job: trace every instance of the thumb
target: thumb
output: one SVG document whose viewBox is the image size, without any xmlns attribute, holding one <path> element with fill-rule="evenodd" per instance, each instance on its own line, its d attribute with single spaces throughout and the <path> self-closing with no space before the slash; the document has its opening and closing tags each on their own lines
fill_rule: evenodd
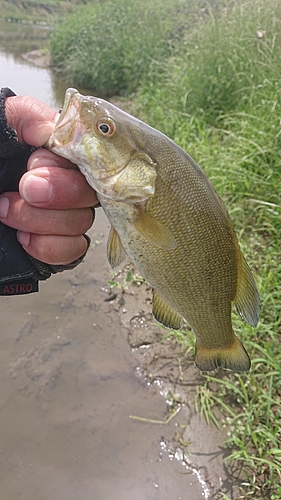
<svg viewBox="0 0 281 500">
<path fill-rule="evenodd" d="M 8 125 L 12 127 L 17 133 L 19 141 L 34 146 L 43 146 L 47 141 L 53 130 L 56 120 L 57 112 L 40 101 L 28 96 L 13 96 L 6 99 L 5 108 L 6 116 Z"/>
</svg>

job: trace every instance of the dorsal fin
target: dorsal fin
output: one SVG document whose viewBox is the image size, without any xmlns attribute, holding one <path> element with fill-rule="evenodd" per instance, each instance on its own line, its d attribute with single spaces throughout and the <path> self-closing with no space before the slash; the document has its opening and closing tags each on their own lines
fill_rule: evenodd
<svg viewBox="0 0 281 500">
<path fill-rule="evenodd" d="M 165 326 L 172 329 L 176 330 L 180 329 L 182 322 L 182 316 L 178 313 L 159 296 L 157 292 L 153 289 L 152 311 L 154 316 L 156 320 Z"/>
<path fill-rule="evenodd" d="M 260 299 L 258 291 L 253 277 L 249 267 L 241 251 L 239 251 L 238 266 L 237 288 L 236 295 L 233 301 L 236 307 L 237 311 L 243 320 L 252 326 L 256 326 L 257 325 L 260 312 Z"/>
</svg>

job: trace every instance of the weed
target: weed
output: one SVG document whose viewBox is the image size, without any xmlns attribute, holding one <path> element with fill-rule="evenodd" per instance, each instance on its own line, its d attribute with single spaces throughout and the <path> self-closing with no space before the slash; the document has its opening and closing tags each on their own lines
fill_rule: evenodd
<svg viewBox="0 0 281 500">
<path fill-rule="evenodd" d="M 233 328 L 245 345 L 252 360 L 252 369 L 248 374 L 240 375 L 224 373 L 205 377 L 205 384 L 197 390 L 196 405 L 207 420 L 222 425 L 217 409 L 230 429 L 227 444 L 232 450 L 229 460 L 242 463 L 246 477 L 241 498 L 264 498 L 276 500 L 281 498 L 281 456 L 280 452 L 281 406 L 281 352 L 280 345 L 281 323 L 281 253 L 280 246 L 281 224 L 280 192 L 281 178 L 281 91 L 280 80 L 281 58 L 281 0 L 238 0 L 234 2 L 216 0 L 213 10 L 205 1 L 190 2 L 191 15 L 182 23 L 182 10 L 176 20 L 167 14 L 175 12 L 176 0 L 168 3 L 163 0 L 138 2 L 122 0 L 115 2 L 110 1 L 85 7 L 58 29 L 52 39 L 53 62 L 77 84 L 91 87 L 102 94 L 138 91 L 134 97 L 135 111 L 140 117 L 165 133 L 191 154 L 207 173 L 226 205 L 234 224 L 243 251 L 255 275 L 262 299 L 262 315 L 258 327 L 253 329 L 244 324 L 233 314 Z M 170 332 L 188 349 L 187 332 Z M 120 286 L 123 291 L 127 285 L 127 276 Z M 197 3 L 197 17 L 193 7 Z M 112 287 L 118 282 L 114 276 Z M 161 29 L 154 30 L 156 23 Z"/>
<path fill-rule="evenodd" d="M 129 286 L 134 285 L 139 286 L 146 281 L 137 273 L 135 271 L 132 265 L 128 264 L 123 268 L 117 271 L 111 271 L 112 280 L 107 281 L 111 288 L 116 288 L 122 291 L 128 290 Z"/>
<path fill-rule="evenodd" d="M 97 1 L 80 9 L 57 28 L 51 39 L 51 51 L 52 63 L 57 66 L 60 74 L 67 80 L 67 84 L 91 88 L 101 96 L 129 93 L 135 90 L 148 72 L 151 62 L 155 59 L 163 59 L 170 54 L 171 43 L 170 36 L 176 21 L 180 22 L 182 8 L 179 0 L 173 0 L 166 4 L 160 1 L 145 0 L 141 2 L 134 0 L 110 0 L 106 2 Z"/>
<path fill-rule="evenodd" d="M 226 204 L 234 224 L 243 251 L 255 275 L 261 296 L 262 306 L 261 320 L 256 330 L 245 325 L 233 314 L 233 328 L 245 345 L 252 360 L 252 370 L 246 375 L 222 374 L 206 377 L 204 386 L 198 388 L 196 399 L 197 408 L 207 420 L 221 426 L 223 418 L 230 430 L 227 444 L 232 450 L 229 460 L 242 463 L 246 479 L 242 498 L 267 498 L 273 500 L 281 499 L 281 458 L 280 454 L 281 424 L 281 353 L 280 344 L 281 322 L 281 254 L 280 250 L 281 220 L 280 192 L 281 180 L 280 114 L 281 104 L 280 68 L 281 54 L 281 3 L 277 0 L 248 2 L 241 0 L 198 18 L 192 31 L 184 33 L 181 45 L 177 47 L 170 59 L 162 63 L 162 73 L 158 73 L 159 62 L 152 67 L 149 78 L 145 80 L 137 95 L 135 109 L 145 120 L 168 135 L 192 155 L 202 166 Z M 219 419 L 218 408 L 223 416 Z"/>
<path fill-rule="evenodd" d="M 1 0 L 1 19 L 14 23 L 18 23 L 41 24 L 53 24 L 54 20 L 62 17 L 75 11 L 78 5 L 84 3 L 84 0 L 44 0 L 44 3 L 40 0 L 30 0 L 10 2 L 10 0 Z"/>
</svg>

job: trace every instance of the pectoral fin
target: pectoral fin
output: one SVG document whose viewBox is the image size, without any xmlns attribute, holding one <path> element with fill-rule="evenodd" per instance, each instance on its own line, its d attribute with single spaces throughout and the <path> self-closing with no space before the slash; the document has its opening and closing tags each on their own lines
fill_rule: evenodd
<svg viewBox="0 0 281 500">
<path fill-rule="evenodd" d="M 152 311 L 154 316 L 156 320 L 165 326 L 172 329 L 176 330 L 180 329 L 182 321 L 182 316 L 178 313 L 161 298 L 155 290 L 153 290 Z"/>
<path fill-rule="evenodd" d="M 123 263 L 126 258 L 127 257 L 125 252 L 120 238 L 118 234 L 115 229 L 111 227 L 108 238 L 107 245 L 107 255 L 108 261 L 112 269 L 115 269 Z"/>
<path fill-rule="evenodd" d="M 242 372 L 249 371 L 251 364 L 249 357 L 243 345 L 237 337 L 233 333 L 233 342 L 228 346 L 220 348 L 207 348 L 198 341 L 196 343 L 196 350 L 195 365 L 202 371 L 207 372 L 212 371 L 219 367 L 236 372 Z"/>
<path fill-rule="evenodd" d="M 254 279 L 247 263 L 241 251 L 240 253 L 238 264 L 238 269 L 237 288 L 236 295 L 233 301 L 236 307 L 237 311 L 243 320 L 252 326 L 256 326 L 257 324 L 260 312 L 260 299 L 259 295 Z"/>
<path fill-rule="evenodd" d="M 177 244 L 175 239 L 171 231 L 161 223 L 159 222 L 144 211 L 140 209 L 137 212 L 132 224 L 137 231 L 145 238 L 150 241 L 155 245 L 166 250 L 171 250 L 176 248 Z"/>
</svg>

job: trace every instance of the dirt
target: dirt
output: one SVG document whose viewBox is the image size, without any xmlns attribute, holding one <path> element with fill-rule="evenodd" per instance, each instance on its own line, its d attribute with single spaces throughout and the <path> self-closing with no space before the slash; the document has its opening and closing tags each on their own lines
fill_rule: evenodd
<svg viewBox="0 0 281 500">
<path fill-rule="evenodd" d="M 228 453 L 222 444 L 226 436 L 226 429 L 219 430 L 212 425 L 208 425 L 193 408 L 196 389 L 204 380 L 194 366 L 192 353 L 184 357 L 179 345 L 170 338 L 163 341 L 166 331 L 154 322 L 151 313 L 150 289 L 147 285 L 133 286 L 123 294 L 115 290 L 115 299 L 108 284 L 110 276 L 106 258 L 106 236 L 109 226 L 101 208 L 91 232 L 92 244 L 84 262 L 77 269 L 54 276 L 40 287 L 40 293 L 24 297 L 1 297 L 0 308 L 2 321 L 0 358 L 1 368 L 0 426 L 1 438 L 0 471 L 0 500 L 12 500 L 18 498 L 24 500 L 127 500 L 181 500 L 218 499 L 222 490 L 232 499 L 238 498 L 236 475 L 227 468 L 226 457 Z M 25 55 L 25 59 L 43 68 L 50 64 L 41 51 L 32 51 Z"/>
<path fill-rule="evenodd" d="M 35 49 L 35 50 L 22 54 L 22 57 L 27 61 L 37 66 L 41 67 L 46 68 L 50 67 L 50 55 L 47 51 L 39 49 Z"/>
<path fill-rule="evenodd" d="M 108 278 L 108 268 L 105 255 L 105 235 L 109 225 L 100 209 L 92 232 L 92 245 L 84 264 L 75 270 L 54 276 L 47 282 L 40 285 L 40 293 L 23 297 L 2 297 L 0 303 L 2 324 L 0 357 L 1 367 L 0 428 L 1 434 L 0 477 L 0 499 L 49 500 L 79 499 L 88 500 L 130 499 L 141 500 L 168 499 L 174 500 L 182 498 L 187 490 L 194 500 L 202 498 L 202 486 L 190 469 L 187 477 L 181 473 L 187 471 L 179 461 L 170 462 L 169 454 L 163 449 L 163 436 L 172 439 L 174 434 L 174 422 L 169 426 L 152 424 L 131 419 L 130 414 L 165 420 L 167 406 L 156 385 L 147 385 L 145 380 L 139 373 L 118 314 L 107 300 L 106 286 Z"/>
<path fill-rule="evenodd" d="M 200 474 L 200 480 L 205 482 L 209 492 L 207 498 L 219 498 L 222 492 L 227 493 L 230 499 L 235 499 L 239 497 L 238 486 L 241 481 L 241 471 L 232 469 L 227 460 L 230 451 L 223 444 L 227 437 L 228 428 L 222 424 L 219 430 L 211 421 L 207 424 L 200 412 L 195 410 L 194 404 L 198 388 L 202 387 L 205 379 L 194 365 L 194 351 L 186 354 L 173 337 L 167 336 L 169 330 L 162 327 L 154 319 L 151 312 L 151 289 L 146 283 L 138 284 L 133 283 L 125 293 L 119 293 L 113 301 L 115 307 L 120 313 L 121 322 L 127 331 L 128 342 L 132 349 L 133 354 L 138 364 L 138 370 L 146 380 L 148 384 L 157 384 L 161 393 L 172 405 L 170 412 L 177 409 L 182 412 L 183 421 L 175 433 L 171 441 L 165 439 L 165 445 L 170 454 L 177 457 L 192 471 Z M 185 330 L 189 330 L 189 326 L 185 326 Z"/>
<path fill-rule="evenodd" d="M 109 224 L 100 208 L 91 232 L 92 244 L 84 263 L 74 270 L 53 276 L 48 282 L 40 284 L 40 293 L 22 297 L 2 297 L 0 303 L 2 327 L 0 358 L 1 366 L 0 430 L 1 434 L 0 479 L 0 500 L 19 498 L 25 500 L 108 500 L 112 498 L 119 500 L 193 500 L 217 498 L 222 485 L 230 492 L 225 469 L 225 451 L 221 446 L 224 435 L 212 426 L 208 426 L 194 411 L 193 404 L 194 387 L 201 380 L 190 359 L 184 367 L 185 383 L 178 383 L 177 347 L 169 342 L 162 343 L 163 330 L 158 326 L 147 326 L 151 321 L 149 291 L 145 285 L 124 295 L 111 300 L 108 283 L 110 277 L 106 257 L 106 235 Z M 176 392 L 179 403 L 171 408 L 168 395 L 169 390 Z M 171 410 L 176 414 L 171 419 Z"/>
</svg>

